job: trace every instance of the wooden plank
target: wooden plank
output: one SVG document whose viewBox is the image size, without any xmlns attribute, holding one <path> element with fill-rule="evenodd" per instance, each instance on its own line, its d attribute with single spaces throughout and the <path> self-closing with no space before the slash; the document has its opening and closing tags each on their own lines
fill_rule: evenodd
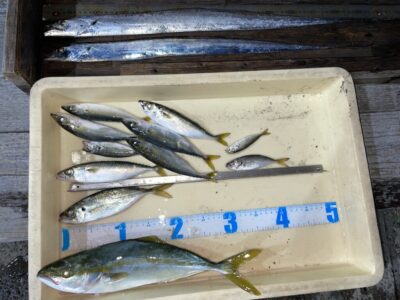
<svg viewBox="0 0 400 300">
<path fill-rule="evenodd" d="M 400 111 L 400 84 L 356 84 L 356 90 L 359 113 L 383 112 L 394 111 Z"/>
<path fill-rule="evenodd" d="M 400 178 L 391 178 L 389 179 L 376 179 L 372 180 L 372 185 L 374 197 L 375 205 L 376 209 L 395 207 L 400 207 Z"/>
<path fill-rule="evenodd" d="M 387 209 L 383 210 L 383 217 L 384 215 L 386 229 L 385 236 L 389 242 L 388 245 L 391 263 L 393 268 L 395 286 L 397 293 L 397 299 L 400 292 L 400 255 L 399 257 L 400 249 L 400 209 L 398 208 L 396 209 Z M 383 244 L 384 249 L 386 244 Z"/>
<path fill-rule="evenodd" d="M 28 162 L 29 142 L 28 133 L 0 133 L 0 175 L 28 175 Z"/>
<path fill-rule="evenodd" d="M 396 83 L 400 83 L 400 70 L 388 70 L 384 71 L 380 71 L 376 72 L 367 71 L 353 72 L 351 73 L 354 83 L 359 84 L 375 84 Z"/>
<path fill-rule="evenodd" d="M 41 8 L 39 0 L 14 0 L 8 2 L 8 6 L 6 22 L 5 41 L 3 64 L 3 74 L 17 86 L 26 91 L 29 89 L 30 85 L 34 83 L 37 79 L 38 72 L 37 67 L 40 66 L 37 61 L 38 57 L 37 49 L 39 49 L 38 45 L 40 38 L 39 24 L 40 20 Z"/>
<path fill-rule="evenodd" d="M 364 138 L 366 150 L 371 179 L 383 179 L 400 178 L 400 157 L 399 153 L 400 149 L 400 111 L 395 111 L 393 112 L 365 113 L 360 115 L 361 122 Z"/>
</svg>

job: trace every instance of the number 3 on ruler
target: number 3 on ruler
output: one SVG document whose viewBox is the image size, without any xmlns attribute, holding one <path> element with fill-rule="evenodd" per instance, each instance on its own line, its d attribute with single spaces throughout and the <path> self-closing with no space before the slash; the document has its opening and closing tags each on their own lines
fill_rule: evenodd
<svg viewBox="0 0 400 300">
<path fill-rule="evenodd" d="M 228 220 L 229 225 L 224 225 L 224 229 L 226 233 L 231 234 L 236 232 L 238 228 L 238 226 L 236 220 L 236 214 L 233 212 L 225 212 L 223 215 L 223 219 Z"/>
<path fill-rule="evenodd" d="M 327 202 L 329 203 L 325 203 L 325 208 L 327 215 L 327 220 L 331 223 L 335 223 L 339 221 L 339 217 L 338 212 L 336 205 L 336 202 Z"/>
<path fill-rule="evenodd" d="M 287 211 L 286 207 L 279 207 L 278 209 L 276 223 L 278 225 L 283 225 L 284 228 L 288 228 L 290 223 L 290 222 L 288 218 Z"/>
<path fill-rule="evenodd" d="M 175 226 L 175 228 L 173 230 L 171 237 L 171 239 L 182 239 L 184 235 L 180 234 L 179 233 L 183 225 L 183 221 L 182 218 L 178 217 L 173 217 L 175 218 L 171 218 L 170 223 L 171 226 Z"/>
</svg>

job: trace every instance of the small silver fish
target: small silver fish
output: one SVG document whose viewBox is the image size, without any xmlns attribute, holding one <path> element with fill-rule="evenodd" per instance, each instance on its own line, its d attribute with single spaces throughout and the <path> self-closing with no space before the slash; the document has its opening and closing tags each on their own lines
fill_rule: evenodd
<svg viewBox="0 0 400 300">
<path fill-rule="evenodd" d="M 143 100 L 139 100 L 139 103 L 144 111 L 150 119 L 169 129 L 170 130 L 187 137 L 202 139 L 213 139 L 226 146 L 228 145 L 224 139 L 231 134 L 229 133 L 224 133 L 217 135 L 213 135 L 203 128 L 197 123 L 184 116 L 178 112 L 172 109 L 158 103 Z"/>
<path fill-rule="evenodd" d="M 130 119 L 128 120 L 123 120 L 123 124 L 134 133 L 142 138 L 147 141 L 156 145 L 176 152 L 183 153 L 194 156 L 202 158 L 214 172 L 215 168 L 212 161 L 221 157 L 217 155 L 205 155 L 194 145 L 185 137 L 175 132 L 168 129 L 157 124 L 152 122 L 148 122 L 140 119 Z"/>
<path fill-rule="evenodd" d="M 245 149 L 257 141 L 260 137 L 265 135 L 269 135 L 268 129 L 266 129 L 259 134 L 255 134 L 247 136 L 236 141 L 229 146 L 226 150 L 227 153 L 236 153 L 241 151 Z"/>
<path fill-rule="evenodd" d="M 172 198 L 172 196 L 164 190 L 172 185 L 163 185 L 149 189 L 142 189 L 133 187 L 109 189 L 101 191 L 86 197 L 74 204 L 60 214 L 60 221 L 64 223 L 75 224 L 80 224 L 98 220 L 120 213 L 133 205 L 146 195 L 152 193 L 161 197 Z"/>
<path fill-rule="evenodd" d="M 78 137 L 89 140 L 96 141 L 120 141 L 128 139 L 126 138 L 132 137 L 132 133 L 127 133 L 117 129 L 101 124 L 90 121 L 65 113 L 51 113 L 51 115 L 56 122 L 62 127 L 66 130 Z"/>
<path fill-rule="evenodd" d="M 257 256 L 262 251 L 258 249 L 247 250 L 217 263 L 212 262 L 192 252 L 166 243 L 154 237 L 148 237 L 139 239 L 121 241 L 104 245 L 62 258 L 44 267 L 38 272 L 37 276 L 40 281 L 50 287 L 59 291 L 80 294 L 98 294 L 115 292 L 156 283 L 166 283 L 207 271 L 217 272 L 245 291 L 254 295 L 261 295 L 260 291 L 241 275 L 238 270 L 241 265 Z"/>
<path fill-rule="evenodd" d="M 101 161 L 97 162 L 93 162 L 76 165 L 61 171 L 57 175 L 57 179 L 85 183 L 109 182 L 127 179 L 131 178 L 149 171 L 155 171 L 159 173 L 164 174 L 157 166 L 149 166 L 135 163 L 120 161 Z"/>
<path fill-rule="evenodd" d="M 120 121 L 123 119 L 132 118 L 136 117 L 124 110 L 108 105 L 93 103 L 76 103 L 74 104 L 63 105 L 62 108 L 66 111 L 81 118 L 90 120 L 95 121 Z"/>
<path fill-rule="evenodd" d="M 86 141 L 82 141 L 83 145 L 83 150 L 89 153 L 102 156 L 109 157 L 114 157 L 118 158 L 123 157 L 128 157 L 138 154 L 130 146 L 123 144 L 115 142 L 106 142 Z"/>
<path fill-rule="evenodd" d="M 245 54 L 258 54 L 287 51 L 316 50 L 322 47 L 315 46 L 275 43 L 259 41 L 210 38 L 195 39 L 185 38 L 168 38 L 164 39 L 141 40 L 117 42 L 87 43 L 77 43 L 57 49 L 45 60 L 49 61 L 89 62 L 114 61 L 137 61 L 154 58 L 163 57 L 196 56 L 203 55 L 222 55 Z"/>
<path fill-rule="evenodd" d="M 226 167 L 233 170 L 246 170 L 259 169 L 270 165 L 274 163 L 277 163 L 283 166 L 287 167 L 288 166 L 284 163 L 290 158 L 285 158 L 273 159 L 269 157 L 261 155 L 247 155 L 232 160 L 226 164 Z"/>
<path fill-rule="evenodd" d="M 201 173 L 194 169 L 189 163 L 172 151 L 164 148 L 159 147 L 142 139 L 138 138 L 131 138 L 127 140 L 127 141 L 135 150 L 147 159 L 159 166 L 179 174 L 195 177 L 210 179 L 213 179 L 216 175 L 216 171 L 208 174 Z"/>
<path fill-rule="evenodd" d="M 244 12 L 204 9 L 177 9 L 154 12 L 150 12 L 127 15 L 115 15 L 83 16 L 57 22 L 48 26 L 45 32 L 45 36 L 91 37 L 96 36 L 141 35 L 157 34 L 162 33 L 198 32 L 237 30 L 246 30 L 269 29 L 315 25 L 332 23 L 338 20 L 333 20 L 313 18 L 304 18 L 285 16 L 276 16 L 252 12 Z"/>
</svg>

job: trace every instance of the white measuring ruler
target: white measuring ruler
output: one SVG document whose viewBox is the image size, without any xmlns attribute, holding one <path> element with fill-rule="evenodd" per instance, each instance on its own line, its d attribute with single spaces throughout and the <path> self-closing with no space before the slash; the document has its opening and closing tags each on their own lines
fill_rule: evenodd
<svg viewBox="0 0 400 300">
<path fill-rule="evenodd" d="M 174 240 L 234 234 L 312 226 L 339 222 L 339 213 L 335 202 L 325 202 L 321 203 L 285 206 L 266 208 L 260 208 L 244 210 L 233 210 L 221 212 L 167 217 L 163 216 L 156 218 L 113 223 L 89 225 L 79 225 L 63 227 L 61 231 L 62 251 L 74 251 L 92 248 L 104 244 L 127 239 L 131 239 L 148 236 L 157 236 L 161 238 Z"/>
</svg>

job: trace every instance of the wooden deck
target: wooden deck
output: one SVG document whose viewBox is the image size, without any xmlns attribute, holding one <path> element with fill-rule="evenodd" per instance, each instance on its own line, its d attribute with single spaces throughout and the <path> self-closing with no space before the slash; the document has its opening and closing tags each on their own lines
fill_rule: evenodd
<svg viewBox="0 0 400 300">
<path fill-rule="evenodd" d="M 377 285 L 373 287 L 344 291 L 293 297 L 289 299 L 398 299 L 400 295 L 400 227 L 400 204 L 400 71 L 395 70 L 377 73 L 363 72 L 352 73 L 356 86 L 360 116 L 369 165 L 375 199 L 385 261 L 385 272 L 384 279 Z M 0 82 L 0 251 L 0 299 L 23 299 L 27 297 L 26 268 L 26 261 L 22 258 L 26 254 L 27 226 L 28 164 L 29 130 L 29 120 L 28 116 L 29 102 L 28 96 L 1 77 Z M 0 46 L 3 47 L 4 25 L 6 5 L 6 0 L 0 0 Z M 17 256 L 19 256 L 10 269 L 4 269 L 7 264 Z M 11 269 L 14 273 L 10 275 Z"/>
</svg>

